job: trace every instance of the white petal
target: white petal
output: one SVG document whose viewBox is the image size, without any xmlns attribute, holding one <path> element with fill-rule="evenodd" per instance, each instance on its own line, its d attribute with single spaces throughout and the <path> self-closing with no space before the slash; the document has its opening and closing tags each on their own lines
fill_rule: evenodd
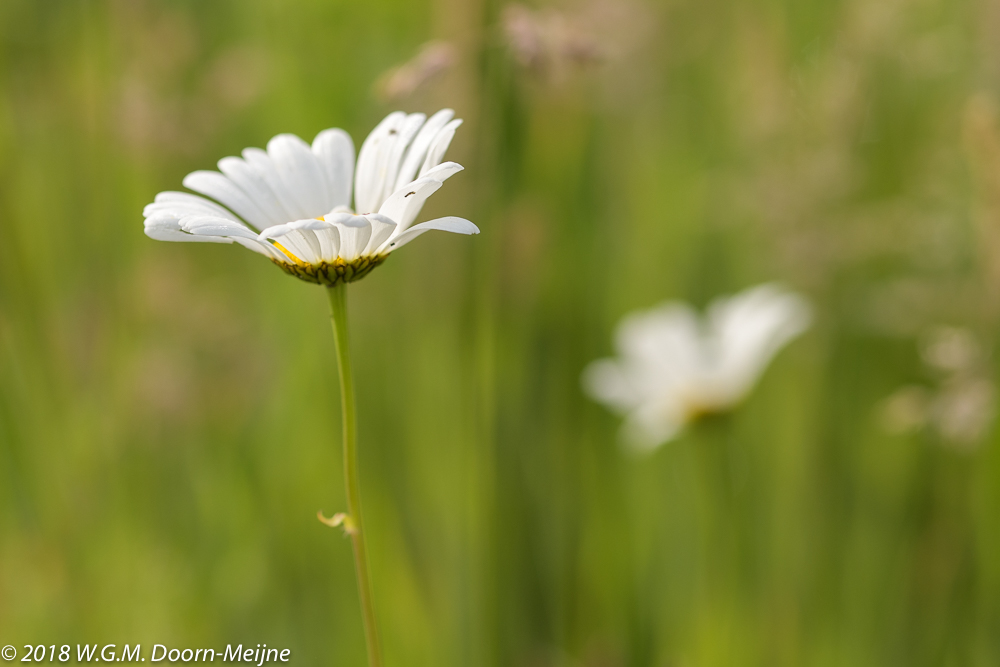
<svg viewBox="0 0 1000 667">
<path fill-rule="evenodd" d="M 804 299 L 776 285 L 766 283 L 731 297 L 717 300 L 710 305 L 708 312 L 709 329 L 716 351 L 717 378 L 720 392 L 724 392 L 729 402 L 739 401 L 752 387 L 776 353 L 785 345 L 808 328 L 811 318 L 809 305 Z"/>
<path fill-rule="evenodd" d="M 203 236 L 197 236 L 181 231 L 177 218 L 152 218 L 145 221 L 144 231 L 147 236 L 155 240 L 175 242 L 198 242 L 221 243 L 232 243 L 231 239 L 227 238 Z"/>
<path fill-rule="evenodd" d="M 314 233 L 319 241 L 321 250 L 321 260 L 328 262 L 333 262 L 339 256 L 340 240 L 339 230 L 335 226 L 331 224 L 326 229 L 314 230 Z"/>
<path fill-rule="evenodd" d="M 226 157 L 218 162 L 219 170 L 232 181 L 254 202 L 265 217 L 266 222 L 255 223 L 260 228 L 286 222 L 294 217 L 284 208 L 271 186 L 259 170 L 255 169 L 243 159 L 235 157 Z"/>
<path fill-rule="evenodd" d="M 297 230 L 320 230 L 328 228 L 330 224 L 323 220 L 311 219 L 300 220 L 284 223 L 266 228 L 260 232 L 259 238 L 268 238 L 272 239 L 281 237 Z"/>
<path fill-rule="evenodd" d="M 683 407 L 664 396 L 660 401 L 650 401 L 627 415 L 623 424 L 622 434 L 626 444 L 638 453 L 648 452 L 675 438 L 686 422 L 683 412 Z"/>
<path fill-rule="evenodd" d="M 238 220 L 231 212 L 218 204 L 202 197 L 188 193 L 167 191 L 156 195 L 154 202 L 144 207 L 143 216 L 149 218 L 164 214 L 174 215 L 178 218 L 193 214 L 213 215 L 233 220 Z"/>
<path fill-rule="evenodd" d="M 453 175 L 464 170 L 463 166 L 457 163 L 449 161 L 449 162 L 442 163 L 429 170 L 417 180 L 432 179 L 443 183 Z"/>
<path fill-rule="evenodd" d="M 429 172 L 426 176 L 411 183 L 393 193 L 379 209 L 379 213 L 391 219 L 397 223 L 396 235 L 400 234 L 412 224 L 428 197 L 439 189 L 444 180 L 464 169 L 456 163 L 451 162 L 441 165 Z"/>
<path fill-rule="evenodd" d="M 316 217 L 316 215 L 310 215 L 307 210 L 297 198 L 294 191 L 287 187 L 269 155 L 264 150 L 257 148 L 248 148 L 241 152 L 245 160 L 269 186 L 285 211 L 289 214 L 291 219 L 300 219 Z"/>
<path fill-rule="evenodd" d="M 422 176 L 435 167 L 440 164 L 454 136 L 457 129 L 463 122 L 460 118 L 448 123 L 435 137 L 428 151 L 419 175 Z"/>
<path fill-rule="evenodd" d="M 257 226 L 264 226 L 269 219 L 243 190 L 221 173 L 203 170 L 188 174 L 182 181 L 185 187 L 215 199 L 231 209 L 247 221 Z"/>
<path fill-rule="evenodd" d="M 355 207 L 358 212 L 365 213 L 375 212 L 381 203 L 380 198 L 385 176 L 385 166 L 388 154 L 401 126 L 405 122 L 406 116 L 403 112 L 394 112 L 385 117 L 368 136 L 361 147 L 357 163 L 355 182 Z"/>
<path fill-rule="evenodd" d="M 275 242 L 285 249 L 286 254 L 290 254 L 294 255 L 293 259 L 297 259 L 307 264 L 319 263 L 319 254 L 318 241 L 311 231 L 290 230 Z M 307 234 L 313 237 L 308 239 Z"/>
<path fill-rule="evenodd" d="M 180 221 L 172 218 L 147 219 L 145 231 L 146 235 L 154 239 L 164 241 L 185 242 L 236 243 L 265 256 L 282 261 L 291 261 L 285 254 L 269 244 L 259 242 L 250 230 L 243 226 L 238 226 L 250 234 L 251 238 L 246 238 L 231 235 L 234 230 L 229 226 L 224 224 L 224 230 L 229 236 L 220 236 L 206 235 L 209 230 L 208 224 L 202 225 L 196 225 L 198 233 L 189 233 L 185 231 L 180 231 Z"/>
<path fill-rule="evenodd" d="M 316 264 L 321 261 L 323 251 L 318 238 L 313 230 L 299 230 L 293 233 L 289 236 L 295 236 L 296 232 L 308 246 L 310 252 L 303 259 L 312 264 Z"/>
<path fill-rule="evenodd" d="M 292 259 L 278 248 L 269 243 L 263 242 L 256 239 L 250 239 L 235 237 L 231 240 L 248 249 L 272 259 L 276 259 L 283 262 L 289 263 L 293 261 Z"/>
<path fill-rule="evenodd" d="M 195 215 L 183 218 L 179 221 L 181 229 L 189 233 L 202 236 L 238 237 L 256 239 L 258 235 L 243 224 L 219 217 Z"/>
<path fill-rule="evenodd" d="M 388 217 L 378 214 L 370 214 L 365 216 L 371 225 L 372 231 L 371 236 L 364 250 L 363 254 L 374 254 L 391 236 L 397 227 L 396 223 Z"/>
<path fill-rule="evenodd" d="M 611 359 L 600 359 L 589 364 L 585 369 L 581 378 L 584 390 L 591 398 L 608 406 L 617 412 L 624 413 L 635 408 L 641 403 L 642 397 L 636 392 L 636 388 L 630 380 L 627 371 L 618 361 Z"/>
<path fill-rule="evenodd" d="M 339 257 L 347 262 L 353 261 L 363 253 L 372 235 L 372 225 L 366 217 L 339 213 L 326 216 L 326 220 L 336 225 L 340 235 L 340 244 Z"/>
<path fill-rule="evenodd" d="M 267 146 L 267 152 L 284 184 L 306 212 L 303 217 L 317 217 L 323 215 L 332 209 L 334 205 L 328 192 L 324 170 L 316 156 L 307 143 L 294 134 L 280 134 L 271 139 Z"/>
<path fill-rule="evenodd" d="M 263 230 L 258 238 L 261 240 L 270 239 L 278 240 L 281 245 L 286 247 L 297 257 L 304 262 L 312 264 L 318 263 L 324 256 L 324 248 L 316 232 L 324 232 L 329 229 L 330 224 L 322 220 L 306 219 L 274 226 Z"/>
<path fill-rule="evenodd" d="M 479 233 L 479 228 L 470 221 L 457 217 L 444 217 L 415 225 L 394 238 L 386 242 L 380 251 L 384 252 L 396 250 L 427 231 L 437 230 L 469 235 Z"/>
<path fill-rule="evenodd" d="M 290 251 L 300 259 L 312 263 L 320 261 L 332 261 L 337 258 L 340 241 L 339 232 L 333 224 L 324 220 L 306 219 L 274 226 L 262 231 L 259 239 L 281 239 L 282 245 L 288 245 Z"/>
<path fill-rule="evenodd" d="M 454 116 L 454 111 L 450 109 L 442 109 L 432 116 L 423 126 L 411 145 L 397 176 L 393 189 L 397 190 L 415 179 L 418 170 L 424 162 L 428 149 L 438 133 Z"/>
<path fill-rule="evenodd" d="M 334 128 L 319 132 L 312 145 L 312 150 L 324 168 L 330 200 L 332 204 L 331 209 L 340 206 L 350 206 L 353 182 L 354 162 L 354 145 L 349 135 L 341 129 Z"/>
<path fill-rule="evenodd" d="M 620 355 L 626 363 L 649 376 L 646 391 L 654 392 L 660 390 L 664 383 L 675 384 L 687 382 L 688 377 L 702 373 L 706 363 L 702 342 L 702 328 L 698 315 L 687 303 L 669 302 L 653 309 L 632 314 L 623 319 L 616 332 L 615 342 Z"/>
<path fill-rule="evenodd" d="M 271 258 L 283 261 L 291 261 L 284 252 L 264 241 L 259 240 L 258 235 L 242 223 L 211 216 L 188 216 L 179 221 L 180 227 L 186 232 L 196 237 L 213 239 L 221 238 L 235 242 L 253 251 Z"/>
<path fill-rule="evenodd" d="M 406 117 L 386 154 L 385 169 L 379 180 L 379 198 L 381 202 L 393 192 L 396 179 L 399 172 L 407 150 L 419 130 L 424 124 L 426 117 L 423 113 L 414 113 Z"/>
<path fill-rule="evenodd" d="M 144 233 L 150 238 L 155 240 L 173 242 L 200 242 L 223 243 L 232 243 L 232 239 L 213 237 L 195 236 L 184 232 L 176 231 L 160 228 L 145 228 Z"/>
<path fill-rule="evenodd" d="M 412 224 L 427 199 L 442 186 L 442 183 L 433 179 L 419 179 L 392 194 L 381 206 L 378 213 L 394 221 L 398 226 L 396 232 L 397 236 Z"/>
</svg>

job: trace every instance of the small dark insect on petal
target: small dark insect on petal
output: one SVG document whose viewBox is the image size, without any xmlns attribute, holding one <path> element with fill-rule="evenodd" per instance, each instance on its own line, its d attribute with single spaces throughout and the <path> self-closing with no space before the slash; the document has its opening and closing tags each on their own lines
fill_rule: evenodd
<svg viewBox="0 0 1000 667">
<path fill-rule="evenodd" d="M 412 192 L 408 192 L 404 197 L 405 198 L 416 194 L 415 191 L 410 191 Z"/>
<path fill-rule="evenodd" d="M 398 134 L 398 132 L 396 129 L 392 129 L 388 132 L 390 136 Z"/>
</svg>

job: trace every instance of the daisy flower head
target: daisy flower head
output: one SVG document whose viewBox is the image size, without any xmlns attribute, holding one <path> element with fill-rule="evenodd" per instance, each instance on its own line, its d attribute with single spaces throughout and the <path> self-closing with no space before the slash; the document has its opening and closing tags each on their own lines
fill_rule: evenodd
<svg viewBox="0 0 1000 667">
<path fill-rule="evenodd" d="M 805 299 L 774 284 L 764 284 L 729 297 L 719 298 L 710 304 L 703 317 L 684 302 L 668 302 L 649 310 L 628 315 L 619 325 L 615 340 L 618 358 L 595 361 L 586 368 L 582 378 L 585 391 L 594 399 L 624 416 L 623 435 L 627 443 L 641 450 L 650 450 L 674 438 L 688 424 L 702 416 L 729 411 L 744 399 L 778 351 L 809 327 L 812 312 Z"/>
<path fill-rule="evenodd" d="M 143 211 L 146 235 L 156 240 L 222 243 L 236 243 L 267 257 L 289 274 L 313 283 L 332 286 L 361 279 L 399 248 L 430 229 L 473 235 L 480 231 L 471 221 L 449 216 L 413 225 L 426 199 L 463 166 L 442 160 L 461 121 L 453 118 L 454 111 L 445 108 L 428 118 L 423 114 L 390 113 L 366 138 L 355 163 L 354 143 L 345 131 L 335 128 L 320 132 L 311 145 L 293 134 L 280 134 L 269 141 L 266 149 L 246 148 L 240 157 L 226 157 L 218 162 L 219 171 L 195 171 L 182 179 L 185 187 L 204 196 L 183 192 L 161 192 Z"/>
</svg>

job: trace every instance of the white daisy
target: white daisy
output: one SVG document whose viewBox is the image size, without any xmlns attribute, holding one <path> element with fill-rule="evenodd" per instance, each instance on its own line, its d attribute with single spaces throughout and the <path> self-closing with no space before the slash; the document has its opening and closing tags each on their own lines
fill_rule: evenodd
<svg viewBox="0 0 1000 667">
<path fill-rule="evenodd" d="M 619 358 L 598 360 L 588 366 L 583 375 L 584 388 L 593 398 L 625 416 L 623 432 L 628 442 L 641 449 L 651 449 L 675 437 L 684 426 L 700 416 L 730 410 L 746 396 L 776 353 L 808 327 L 811 319 L 809 306 L 803 298 L 768 283 L 731 297 L 716 299 L 703 318 L 685 303 L 669 302 L 650 310 L 627 316 L 619 326 L 616 337 Z"/>
<path fill-rule="evenodd" d="M 281 134 L 268 141 L 267 150 L 247 148 L 240 157 L 226 157 L 218 162 L 219 171 L 195 171 L 183 179 L 184 186 L 217 201 L 182 192 L 162 192 L 144 209 L 145 233 L 155 240 L 236 243 L 268 257 L 288 273 L 310 282 L 330 286 L 361 279 L 394 251 L 430 229 L 475 235 L 480 230 L 470 221 L 452 216 L 412 225 L 426 200 L 452 175 L 463 169 L 458 163 L 441 161 L 461 121 L 453 118 L 453 110 L 445 109 L 428 118 L 423 114 L 391 113 L 373 130 L 362 145 L 355 169 L 354 146 L 349 134 L 339 129 L 328 129 L 318 134 L 311 146 L 293 134 Z M 354 209 L 350 208 L 353 189 Z"/>
</svg>

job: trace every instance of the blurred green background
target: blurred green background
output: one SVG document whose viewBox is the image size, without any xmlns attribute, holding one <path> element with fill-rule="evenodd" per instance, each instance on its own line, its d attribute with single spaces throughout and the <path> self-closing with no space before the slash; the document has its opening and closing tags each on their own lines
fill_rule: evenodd
<svg viewBox="0 0 1000 667">
<path fill-rule="evenodd" d="M 335 358 L 324 293 L 235 246 L 154 243 L 142 234 L 142 206 L 193 171 L 285 131 L 310 139 L 327 126 L 344 127 L 359 142 L 387 111 L 453 108 L 466 120 L 448 155 L 466 166 L 428 205 L 422 218 L 459 214 L 479 224 L 481 236 L 427 235 L 348 290 L 358 389 L 362 477 L 377 604 L 387 665 L 639 667 L 1000 665 L 1000 451 L 992 431 L 995 365 L 988 353 L 1000 330 L 1000 6 L 987 0 L 596 0 L 512 8 L 491 0 L 265 0 L 1 0 L 0 22 L 0 644 L 161 643 L 182 648 L 244 643 L 288 647 L 296 664 L 364 665 L 364 645 L 349 542 L 314 517 L 344 509 Z M 610 354 L 614 325 L 629 311 L 679 297 L 697 304 L 766 280 L 779 280 L 809 296 L 819 316 L 812 330 L 780 354 L 750 398 L 735 414 L 699 425 L 650 456 L 632 457 L 618 445 L 618 419 L 582 395 L 578 374 L 591 359 Z M 401 70 L 432 39 L 445 44 L 436 75 L 424 60 Z"/>
</svg>

